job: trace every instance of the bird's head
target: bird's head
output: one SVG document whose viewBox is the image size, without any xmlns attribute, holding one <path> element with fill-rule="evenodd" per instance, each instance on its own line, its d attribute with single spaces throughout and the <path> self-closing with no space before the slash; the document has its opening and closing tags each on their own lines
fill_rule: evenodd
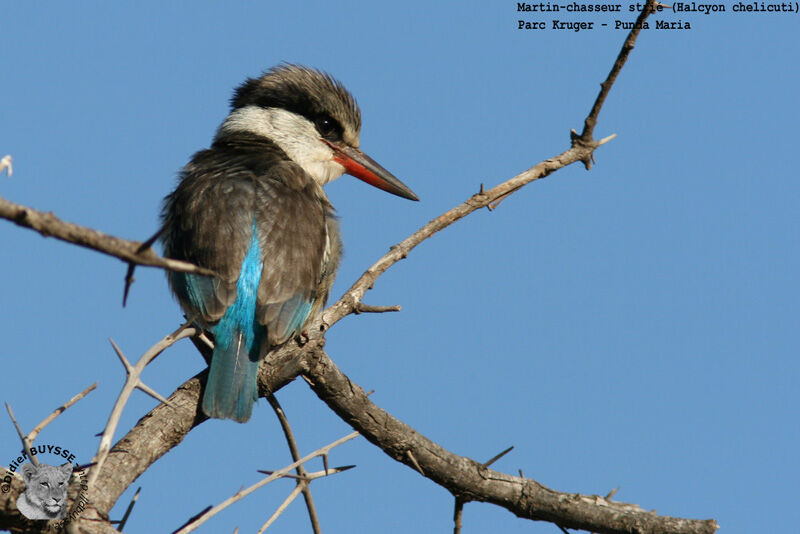
<svg viewBox="0 0 800 534">
<path fill-rule="evenodd" d="M 325 73 L 302 66 L 285 64 L 273 68 L 260 77 L 246 80 L 236 91 L 231 101 L 232 110 L 217 132 L 217 139 L 237 133 L 245 132 L 263 136 L 271 140 L 321 185 L 341 176 L 345 172 L 388 192 L 412 200 L 418 200 L 417 196 L 397 178 L 359 149 L 359 139 L 361 120 L 360 111 L 353 97 L 342 84 Z"/>
</svg>

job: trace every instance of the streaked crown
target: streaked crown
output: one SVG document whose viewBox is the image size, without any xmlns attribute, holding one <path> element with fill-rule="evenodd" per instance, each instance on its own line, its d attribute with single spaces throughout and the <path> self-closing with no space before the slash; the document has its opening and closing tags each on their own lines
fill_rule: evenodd
<svg viewBox="0 0 800 534">
<path fill-rule="evenodd" d="M 357 146 L 361 125 L 361 116 L 359 108 L 354 98 L 340 82 L 324 72 L 303 66 L 291 64 L 283 64 L 272 68 L 258 78 L 250 78 L 237 88 L 231 100 L 232 111 L 249 106 L 257 106 L 263 108 L 277 108 L 301 115 L 313 123 L 325 137 L 338 137 L 348 143 Z"/>
</svg>

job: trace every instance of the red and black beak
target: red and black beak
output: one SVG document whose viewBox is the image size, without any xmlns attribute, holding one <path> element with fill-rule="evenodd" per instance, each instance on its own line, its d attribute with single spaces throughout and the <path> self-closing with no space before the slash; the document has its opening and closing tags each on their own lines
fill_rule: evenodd
<svg viewBox="0 0 800 534">
<path fill-rule="evenodd" d="M 412 190 L 379 164 L 359 149 L 324 140 L 334 151 L 334 161 L 342 165 L 347 173 L 373 186 L 398 196 L 415 201 L 419 200 Z"/>
</svg>

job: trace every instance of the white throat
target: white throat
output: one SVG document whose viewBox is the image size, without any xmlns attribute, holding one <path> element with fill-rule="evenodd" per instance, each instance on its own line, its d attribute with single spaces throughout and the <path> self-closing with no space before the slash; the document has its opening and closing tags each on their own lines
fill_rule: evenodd
<svg viewBox="0 0 800 534">
<path fill-rule="evenodd" d="M 246 132 L 263 136 L 275 142 L 293 161 L 299 165 L 319 184 L 323 185 L 341 176 L 344 172 L 344 167 L 333 160 L 334 154 L 330 147 L 321 141 L 319 133 L 311 122 L 303 116 L 278 108 L 263 108 L 256 106 L 248 106 L 232 111 L 219 128 L 216 135 L 217 138 L 229 133 L 238 132 Z"/>
</svg>

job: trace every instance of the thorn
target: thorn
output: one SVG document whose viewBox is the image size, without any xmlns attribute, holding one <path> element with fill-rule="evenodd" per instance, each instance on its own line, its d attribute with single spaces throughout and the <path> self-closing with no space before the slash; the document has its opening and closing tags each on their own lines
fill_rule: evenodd
<svg viewBox="0 0 800 534">
<path fill-rule="evenodd" d="M 284 473 L 278 478 L 289 478 L 294 480 L 310 482 L 320 477 L 315 473 L 308 474 L 304 476 L 292 474 L 293 473 Z M 345 465 L 347 466 L 334 467 L 330 469 L 328 475 L 336 474 L 355 468 L 357 465 Z M 257 470 L 258 473 L 269 475 L 273 474 L 277 471 L 269 470 Z"/>
<path fill-rule="evenodd" d="M 130 375 L 133 370 L 133 368 L 126 358 L 121 350 L 110 337 L 109 341 L 120 360 L 125 368 L 128 375 Z"/>
<path fill-rule="evenodd" d="M 504 194 L 499 197 L 493 202 L 487 205 L 487 207 L 491 211 L 495 210 L 505 199 L 513 193 L 516 189 L 513 190 L 508 192 Z"/>
<path fill-rule="evenodd" d="M 610 500 L 617 492 L 620 488 L 619 486 L 610 491 L 605 497 L 606 500 Z"/>
<path fill-rule="evenodd" d="M 373 389 L 369 391 L 370 392 L 365 393 L 365 396 L 369 397 L 371 395 L 376 391 Z"/>
<path fill-rule="evenodd" d="M 136 265 L 132 263 L 129 263 L 124 280 L 123 300 L 122 304 L 123 308 L 126 306 L 131 287 L 135 280 L 133 275 L 135 270 Z"/>
<path fill-rule="evenodd" d="M 616 133 L 613 134 L 608 136 L 604 138 L 597 142 L 597 145 L 600 146 L 607 143 L 617 137 Z"/>
<path fill-rule="evenodd" d="M 139 487 L 132 498 L 124 514 L 122 519 L 118 523 L 117 530 L 121 532 L 126 524 L 127 521 L 130 516 L 131 512 L 139 497 L 142 488 Z"/>
<path fill-rule="evenodd" d="M 324 470 L 326 474 L 326 477 L 329 473 L 328 456 L 328 454 L 327 453 L 322 455 Z"/>
<path fill-rule="evenodd" d="M 350 465 L 342 466 L 335 468 L 333 468 L 338 470 L 338 472 L 342 472 L 358 467 L 354 464 Z"/>
<path fill-rule="evenodd" d="M 414 456 L 410 449 L 406 449 L 406 454 L 409 459 L 412 463 L 416 470 L 423 476 L 425 476 L 424 472 Z"/>
<path fill-rule="evenodd" d="M 524 474 L 522 469 L 520 468 L 518 471 L 521 478 L 525 479 L 526 478 Z"/>
<path fill-rule="evenodd" d="M 128 263 L 128 268 L 124 279 L 125 283 L 123 294 L 123 308 L 126 306 L 127 300 L 129 294 L 130 288 L 135 280 L 133 276 L 136 266 L 134 263 Z M 163 225 L 158 231 L 140 245 L 136 250 L 136 254 L 140 254 L 151 247 L 156 240 L 161 236 L 165 229 Z"/>
<path fill-rule="evenodd" d="M 495 462 L 504 456 L 512 450 L 514 449 L 514 446 L 511 446 L 499 453 L 492 458 L 486 462 L 482 464 L 484 468 L 485 467 L 488 467 Z"/>
<path fill-rule="evenodd" d="M 169 402 L 169 401 L 154 390 L 142 382 L 140 381 L 135 387 L 171 408 L 176 410 L 176 407 Z"/>
</svg>

